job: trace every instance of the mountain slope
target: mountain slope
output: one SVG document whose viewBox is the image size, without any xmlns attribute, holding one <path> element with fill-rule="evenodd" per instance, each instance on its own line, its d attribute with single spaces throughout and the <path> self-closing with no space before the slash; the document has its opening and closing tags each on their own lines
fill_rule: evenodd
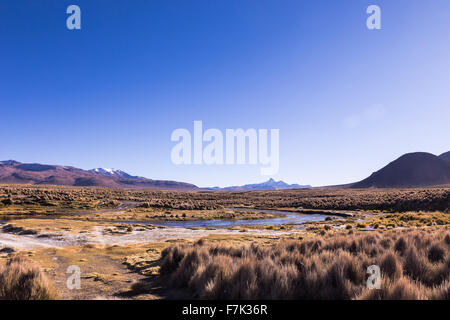
<svg viewBox="0 0 450 320">
<path fill-rule="evenodd" d="M 217 187 L 213 188 L 206 188 L 209 190 L 213 190 L 234 191 L 245 191 L 268 190 L 276 190 L 293 189 L 308 188 L 312 187 L 308 185 L 288 184 L 282 181 L 275 181 L 274 179 L 270 179 L 267 181 L 262 183 L 256 184 L 249 184 L 241 186 L 234 186 L 222 188 Z"/>
<path fill-rule="evenodd" d="M 447 160 L 450 161 L 450 151 L 445 153 L 444 153 L 439 156 L 439 157 Z"/>
<path fill-rule="evenodd" d="M 0 183 L 9 184 L 36 184 L 40 185 L 44 184 L 74 186 L 87 186 L 141 188 L 169 189 L 186 190 L 194 190 L 199 189 L 194 185 L 182 182 L 159 180 L 153 180 L 140 177 L 135 177 L 119 170 L 84 170 L 68 166 L 33 164 L 22 163 L 12 160 L 7 161 L 0 161 Z"/>
<path fill-rule="evenodd" d="M 404 155 L 399 158 L 360 182 L 355 183 L 350 186 L 353 188 L 386 188 L 409 187 L 418 187 L 439 185 L 450 184 L 450 161 L 429 153 L 419 152 Z"/>
</svg>

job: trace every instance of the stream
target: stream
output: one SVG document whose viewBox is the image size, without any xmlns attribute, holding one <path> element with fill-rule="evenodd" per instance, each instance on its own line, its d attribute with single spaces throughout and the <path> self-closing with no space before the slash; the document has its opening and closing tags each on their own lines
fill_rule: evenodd
<svg viewBox="0 0 450 320">
<path fill-rule="evenodd" d="M 279 215 L 279 217 L 266 219 L 244 220 L 204 220 L 182 221 L 116 221 L 122 223 L 135 224 L 156 225 L 168 227 L 176 227 L 193 228 L 197 227 L 211 229 L 224 229 L 246 225 L 260 226 L 271 225 L 280 225 L 292 223 L 303 223 L 311 221 L 323 221 L 331 215 L 319 214 L 306 214 L 283 211 L 258 209 L 238 208 L 226 208 L 230 210 L 251 211 L 261 212 Z"/>
</svg>

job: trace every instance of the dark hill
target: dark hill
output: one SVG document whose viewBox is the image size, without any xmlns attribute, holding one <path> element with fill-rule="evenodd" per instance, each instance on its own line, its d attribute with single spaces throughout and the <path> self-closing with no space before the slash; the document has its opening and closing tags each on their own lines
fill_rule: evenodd
<svg viewBox="0 0 450 320">
<path fill-rule="evenodd" d="M 429 153 L 419 152 L 404 155 L 373 174 L 367 178 L 350 186 L 353 188 L 387 188 L 410 187 L 417 187 L 441 185 L 450 184 L 450 161 Z"/>
</svg>

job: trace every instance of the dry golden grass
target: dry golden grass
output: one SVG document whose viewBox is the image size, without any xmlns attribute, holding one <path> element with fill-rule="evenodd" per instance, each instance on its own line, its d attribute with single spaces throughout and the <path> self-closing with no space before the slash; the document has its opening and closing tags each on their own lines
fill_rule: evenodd
<svg viewBox="0 0 450 320">
<path fill-rule="evenodd" d="M 293 190 L 238 192 L 215 192 L 211 191 L 193 192 L 153 190 L 118 189 L 89 187 L 35 186 L 25 185 L 0 185 L 0 215 L 43 215 L 90 211 L 98 211 L 116 208 L 119 204 L 127 201 L 136 203 L 138 207 L 130 212 L 135 213 L 155 212 L 163 214 L 167 211 L 172 212 L 168 215 L 181 216 L 187 212 L 204 211 L 221 211 L 225 208 L 236 207 L 264 208 L 334 210 L 366 210 L 390 212 L 423 211 L 448 211 L 450 200 L 450 187 L 403 189 L 307 189 Z"/>
<path fill-rule="evenodd" d="M 450 213 L 438 212 L 405 212 L 403 213 L 395 213 L 383 214 L 375 216 L 367 216 L 367 220 L 366 224 L 373 228 L 386 227 L 396 228 L 397 227 L 417 227 L 434 226 L 438 225 L 442 226 L 446 225 L 450 225 Z"/>
<path fill-rule="evenodd" d="M 176 245 L 165 249 L 162 253 L 160 280 L 167 287 L 185 289 L 193 298 L 214 299 L 448 299 L 450 287 L 450 233 L 447 228 L 431 231 L 394 231 L 376 232 L 366 235 L 361 234 L 339 235 L 328 237 L 318 237 L 302 241 L 289 241 L 270 246 L 253 245 L 240 247 L 227 247 L 219 245 L 209 245 L 201 241 L 193 245 Z M 380 265 L 382 286 L 380 290 L 366 288 L 367 267 L 371 265 Z"/>
<path fill-rule="evenodd" d="M 94 212 L 91 214 L 86 214 L 76 217 L 77 220 L 92 221 L 144 221 L 148 222 L 157 221 L 182 221 L 205 220 L 212 220 L 216 219 L 229 220 L 235 220 L 239 219 L 246 220 L 265 219 L 275 217 L 279 215 L 255 211 L 232 210 L 224 209 L 200 210 L 186 210 L 182 209 L 172 210 L 163 210 L 159 208 L 138 208 L 131 208 L 118 212 L 114 210 L 107 212 Z M 61 217 L 66 218 L 70 218 L 70 216 L 66 215 Z"/>
<path fill-rule="evenodd" d="M 56 292 L 53 286 L 39 268 L 28 260 L 22 257 L 17 256 L 9 259 L 3 266 L 0 266 L 0 300 L 43 300 L 56 299 Z"/>
</svg>

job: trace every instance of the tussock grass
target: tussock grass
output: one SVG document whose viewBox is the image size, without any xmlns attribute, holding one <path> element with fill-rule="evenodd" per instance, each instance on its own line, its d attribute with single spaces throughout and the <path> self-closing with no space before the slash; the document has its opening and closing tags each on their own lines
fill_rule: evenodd
<svg viewBox="0 0 450 320">
<path fill-rule="evenodd" d="M 131 201 L 141 203 L 134 211 L 139 212 L 168 210 L 177 212 L 197 210 L 218 210 L 231 207 L 245 207 L 299 209 L 338 210 L 364 210 L 390 212 L 396 213 L 401 212 L 433 211 L 448 212 L 450 199 L 450 187 L 413 188 L 397 189 L 311 189 L 264 191 L 221 191 L 193 192 L 153 190 L 122 189 L 91 187 L 43 186 L 20 185 L 0 185 L 0 214 L 40 214 L 59 213 L 89 210 L 99 210 L 117 207 L 121 201 Z M 406 215 L 393 222 L 401 224 L 408 222 L 417 224 L 426 223 L 430 220 L 426 216 L 408 221 L 415 216 Z M 442 225 L 449 221 L 440 220 L 434 222 Z"/>
<path fill-rule="evenodd" d="M 56 299 L 56 293 L 53 286 L 39 268 L 24 258 L 18 256 L 8 259 L 5 265 L 0 266 L 0 300 L 45 300 Z"/>
<path fill-rule="evenodd" d="M 168 287 L 186 289 L 193 298 L 210 299 L 449 299 L 450 279 L 450 245 L 448 241 L 450 233 L 447 229 L 438 229 L 433 231 L 413 230 L 375 232 L 367 235 L 357 234 L 328 236 L 299 241 L 290 241 L 268 246 L 253 245 L 237 247 L 227 247 L 219 245 L 210 245 L 203 241 L 193 244 L 178 244 L 165 249 L 162 253 L 160 276 L 161 283 Z M 368 289 L 366 283 L 368 275 L 366 268 L 371 265 L 380 265 L 382 289 Z"/>
</svg>

